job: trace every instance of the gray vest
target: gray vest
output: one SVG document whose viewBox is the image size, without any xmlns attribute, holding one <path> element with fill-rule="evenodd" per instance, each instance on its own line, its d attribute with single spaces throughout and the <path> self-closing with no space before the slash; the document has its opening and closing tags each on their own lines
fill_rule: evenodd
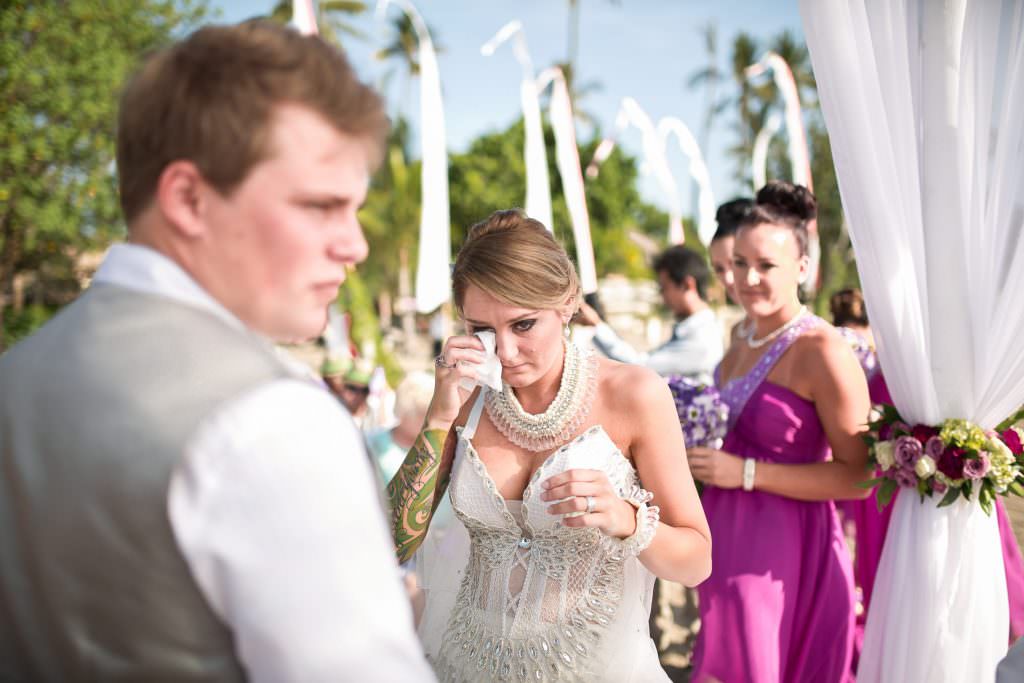
<svg viewBox="0 0 1024 683">
<path fill-rule="evenodd" d="M 172 471 L 202 419 L 226 402 L 264 383 L 291 374 L 266 343 L 207 312 L 158 297 L 107 284 L 96 284 L 34 335 L 0 358 L 0 681 L 235 681 L 245 676 L 233 652 L 231 633 L 213 612 L 201 594 L 174 539 L 167 514 L 167 492 Z"/>
</svg>

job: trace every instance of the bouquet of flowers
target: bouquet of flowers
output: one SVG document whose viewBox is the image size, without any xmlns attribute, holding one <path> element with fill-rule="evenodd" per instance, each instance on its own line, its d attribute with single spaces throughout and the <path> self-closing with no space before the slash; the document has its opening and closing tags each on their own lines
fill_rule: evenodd
<svg viewBox="0 0 1024 683">
<path fill-rule="evenodd" d="M 677 411 L 683 431 L 687 447 L 702 446 L 716 449 L 721 448 L 724 437 L 728 429 L 728 405 L 722 400 L 716 387 L 712 385 L 682 376 L 668 378 L 669 387 L 673 395 Z"/>
<path fill-rule="evenodd" d="M 960 495 L 969 500 L 977 490 L 979 505 L 990 515 L 996 495 L 1012 494 L 1024 497 L 1024 431 L 1019 423 L 1013 424 L 1019 413 L 1001 424 L 993 431 L 986 431 L 977 425 L 961 419 L 946 419 L 938 427 L 919 424 L 911 426 L 902 420 L 894 407 L 885 405 L 877 419 L 869 423 L 869 432 L 865 438 L 869 445 L 870 462 L 876 467 L 876 477 L 864 483 L 866 487 L 878 487 L 877 504 L 880 509 L 889 503 L 899 488 L 915 488 L 922 500 L 935 494 L 943 495 L 938 507 L 952 504 Z"/>
</svg>

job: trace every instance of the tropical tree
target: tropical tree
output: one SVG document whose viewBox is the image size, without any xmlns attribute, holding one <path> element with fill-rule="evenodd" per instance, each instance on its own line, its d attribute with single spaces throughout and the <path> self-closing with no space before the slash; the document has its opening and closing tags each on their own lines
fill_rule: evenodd
<svg viewBox="0 0 1024 683">
<path fill-rule="evenodd" d="M 700 129 L 697 134 L 698 145 L 703 154 L 707 155 L 710 148 L 711 134 L 714 123 L 730 104 L 730 99 L 720 91 L 727 76 L 719 65 L 718 54 L 718 38 L 717 27 L 713 22 L 699 28 L 698 32 L 704 45 L 706 61 L 705 65 L 691 74 L 686 85 L 691 90 L 703 87 L 705 95 L 704 114 Z M 691 179 L 690 188 L 690 197 L 698 198 L 699 188 L 697 181 Z"/>
<path fill-rule="evenodd" d="M 402 12 L 394 17 L 391 21 L 390 37 L 384 46 L 375 52 L 374 57 L 380 61 L 389 62 L 397 66 L 383 78 L 386 82 L 392 78 L 397 69 L 405 73 L 403 92 L 398 104 L 398 117 L 403 116 L 403 108 L 408 102 L 413 79 L 419 76 L 421 67 L 419 60 L 419 38 L 411 19 L 406 13 Z M 439 38 L 438 30 L 427 23 L 427 27 L 435 53 L 440 55 L 446 50 Z"/>
<path fill-rule="evenodd" d="M 738 93 L 734 101 L 737 114 L 734 131 L 738 140 L 728 151 L 735 163 L 734 177 L 742 185 L 749 187 L 752 181 L 751 164 L 754 140 L 773 110 L 781 112 L 784 106 L 778 89 L 769 77 L 753 82 L 745 76 L 746 67 L 756 62 L 765 50 L 771 50 L 785 59 L 793 74 L 803 110 L 814 190 L 818 201 L 818 231 L 821 250 L 820 285 L 813 305 L 820 312 L 826 311 L 828 298 L 837 289 L 855 284 L 858 279 L 846 230 L 830 145 L 822 116 L 809 55 L 806 46 L 786 30 L 762 46 L 750 36 L 741 32 L 733 41 L 731 62 L 733 75 Z M 791 178 L 792 174 L 786 146 L 786 135 L 784 129 L 770 142 L 768 158 L 768 178 Z"/>
<path fill-rule="evenodd" d="M 375 176 L 360 218 L 368 239 L 373 246 L 365 264 L 360 267 L 369 288 L 376 292 L 397 292 L 400 304 L 407 308 L 412 296 L 411 281 L 411 264 L 416 263 L 421 200 L 420 183 L 420 162 L 412 160 L 407 145 L 409 130 L 407 120 L 399 118 L 391 132 L 383 165 Z M 411 333 L 411 308 L 404 319 L 404 326 Z"/>
<path fill-rule="evenodd" d="M 643 201 L 636 188 L 638 171 L 635 160 L 617 148 L 603 164 L 597 177 L 586 181 L 586 198 L 591 224 L 591 233 L 598 276 L 616 272 L 633 277 L 650 277 L 645 251 L 630 236 L 634 233 L 647 236 L 659 243 L 664 240 L 667 215 Z M 450 164 L 452 240 L 455 249 L 464 241 L 468 227 L 497 209 L 523 205 L 526 182 L 523 156 L 524 126 L 521 119 L 506 130 L 477 137 L 465 153 L 452 156 Z M 554 164 L 554 141 L 550 129 L 545 129 L 552 197 L 553 231 L 574 257 L 575 248 L 568 211 L 565 203 L 560 176 Z M 580 157 L 585 160 L 592 157 L 600 139 L 597 135 L 591 141 L 580 146 Z"/>
<path fill-rule="evenodd" d="M 125 231 L 118 206 L 115 170 L 115 125 L 118 89 L 140 56 L 191 29 L 205 16 L 204 4 L 188 0 L 67 0 L 63 2 L 27 2 L 16 0 L 0 3 L 0 349 L 28 331 L 80 291 L 83 274 L 78 267 L 85 253 L 101 250 Z M 22 309 L 22 296 L 37 305 Z"/>
</svg>

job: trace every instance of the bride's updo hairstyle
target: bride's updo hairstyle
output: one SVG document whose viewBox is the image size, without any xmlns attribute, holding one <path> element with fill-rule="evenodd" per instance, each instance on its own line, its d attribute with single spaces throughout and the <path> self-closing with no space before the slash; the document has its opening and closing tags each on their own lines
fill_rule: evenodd
<svg viewBox="0 0 1024 683">
<path fill-rule="evenodd" d="M 452 273 L 453 298 L 458 311 L 462 313 L 465 294 L 469 286 L 475 286 L 502 302 L 515 307 L 552 310 L 562 307 L 571 296 L 575 310 L 580 300 L 580 286 L 576 271 L 566 252 L 542 223 L 529 217 L 520 209 L 494 211 L 486 220 L 473 225 L 456 258 Z"/>
<path fill-rule="evenodd" d="M 806 187 L 779 180 L 769 181 L 757 194 L 754 206 L 740 221 L 739 229 L 754 227 L 765 224 L 772 224 L 786 227 L 792 230 L 798 246 L 800 257 L 808 254 L 808 236 L 807 223 L 816 217 L 817 205 L 815 197 Z"/>
</svg>

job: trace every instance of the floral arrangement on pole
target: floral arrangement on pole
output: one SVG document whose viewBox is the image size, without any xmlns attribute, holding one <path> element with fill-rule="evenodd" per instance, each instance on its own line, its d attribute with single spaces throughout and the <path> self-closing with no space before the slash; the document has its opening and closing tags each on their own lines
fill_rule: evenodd
<svg viewBox="0 0 1024 683">
<path fill-rule="evenodd" d="M 729 406 L 722 400 L 716 386 L 682 376 L 668 377 L 668 384 L 674 399 L 678 416 L 683 430 L 686 447 L 694 447 L 698 446 L 719 449 L 728 430 Z"/>
<path fill-rule="evenodd" d="M 939 507 L 950 505 L 961 496 L 969 501 L 976 492 L 979 503 L 986 514 L 991 514 L 996 495 L 1012 494 L 1024 497 L 1024 432 L 1019 421 L 1021 412 L 1003 422 L 994 430 L 988 430 L 962 419 L 946 419 L 938 427 L 919 424 L 911 426 L 904 421 L 894 407 L 885 404 L 876 419 L 870 422 L 865 439 L 869 445 L 869 460 L 876 469 L 876 477 L 862 484 L 866 488 L 878 487 L 877 504 L 880 509 L 889 503 L 900 488 L 915 489 L 922 500 L 937 494 L 942 496 Z"/>
</svg>

